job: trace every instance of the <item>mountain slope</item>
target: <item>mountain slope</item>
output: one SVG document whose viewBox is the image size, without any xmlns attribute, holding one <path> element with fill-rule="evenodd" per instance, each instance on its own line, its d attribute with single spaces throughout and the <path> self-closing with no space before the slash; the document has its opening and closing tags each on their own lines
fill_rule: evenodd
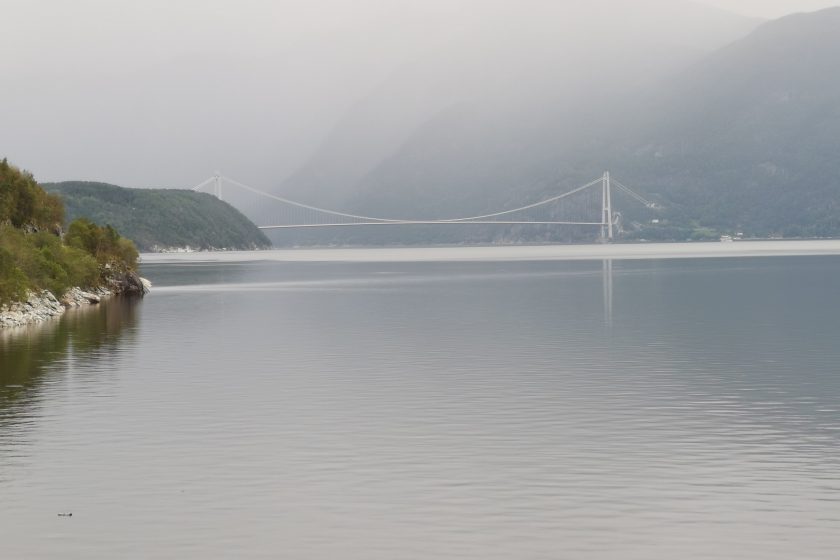
<svg viewBox="0 0 840 560">
<path fill-rule="evenodd" d="M 141 251 L 153 251 L 170 248 L 189 247 L 196 249 L 252 249 L 269 247 L 270 243 L 261 231 L 235 208 L 207 194 L 181 190 L 161 189 L 130 189 L 104 183 L 86 182 L 62 182 L 42 184 L 47 191 L 58 194 L 64 200 L 68 222 L 82 216 L 98 223 L 110 224 L 122 232 L 124 236 L 134 241 Z"/>
<path fill-rule="evenodd" d="M 748 37 L 717 52 L 681 75 L 667 95 L 656 99 L 655 107 L 648 108 L 649 124 L 637 130 L 621 160 L 652 189 L 662 193 L 683 217 L 721 228 L 742 228 L 757 234 L 780 233 L 790 235 L 840 235 L 840 157 L 840 75 L 836 72 L 840 48 L 840 7 L 809 14 L 798 14 L 765 24 Z"/>
<path fill-rule="evenodd" d="M 840 12 L 839 8 L 786 17 L 763 25 L 744 38 L 679 69 L 661 73 L 658 80 L 632 87 L 609 80 L 610 88 L 595 87 L 584 79 L 575 82 L 584 86 L 576 92 L 566 91 L 512 107 L 474 98 L 441 111 L 411 133 L 405 142 L 355 184 L 355 197 L 347 199 L 350 209 L 392 217 L 446 217 L 514 207 L 581 184 L 608 167 L 623 182 L 665 204 L 659 221 L 669 226 L 636 233 L 646 237 L 691 237 L 700 227 L 758 235 L 813 236 L 840 235 L 840 76 L 835 70 L 840 51 Z M 618 201 L 625 218 L 644 222 L 650 218 L 645 209 Z M 650 60 L 627 55 L 619 62 L 625 78 Z M 598 82 L 608 61 L 580 59 Z M 517 239 L 546 239 L 523 230 Z M 502 232 L 497 238 L 510 238 L 510 232 Z"/>
</svg>

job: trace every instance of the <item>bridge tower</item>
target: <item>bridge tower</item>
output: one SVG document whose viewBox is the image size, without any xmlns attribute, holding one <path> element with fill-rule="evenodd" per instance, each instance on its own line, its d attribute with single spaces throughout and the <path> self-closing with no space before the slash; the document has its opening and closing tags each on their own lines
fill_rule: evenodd
<svg viewBox="0 0 840 560">
<path fill-rule="evenodd" d="M 614 236 L 613 223 L 613 216 L 611 204 L 611 185 L 610 172 L 605 170 L 602 180 L 602 224 L 601 238 L 602 242 L 608 242 L 612 241 Z"/>
<path fill-rule="evenodd" d="M 214 193 L 216 197 L 220 200 L 222 200 L 222 177 L 220 171 L 216 171 L 213 177 Z"/>
</svg>

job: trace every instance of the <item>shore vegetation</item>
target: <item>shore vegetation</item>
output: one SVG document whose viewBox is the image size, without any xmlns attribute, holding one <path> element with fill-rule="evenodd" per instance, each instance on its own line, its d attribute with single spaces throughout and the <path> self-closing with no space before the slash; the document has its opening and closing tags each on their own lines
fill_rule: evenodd
<svg viewBox="0 0 840 560">
<path fill-rule="evenodd" d="M 42 189 L 31 174 L 20 170 L 3 159 L 0 163 L 0 305 L 24 300 L 29 292 L 47 290 L 59 296 L 71 287 L 94 288 L 104 285 L 113 275 L 134 271 L 137 265 L 138 253 L 132 242 L 124 238 L 110 225 L 101 226 L 84 219 L 75 220 L 64 230 L 64 208 L 61 198 Z"/>
</svg>

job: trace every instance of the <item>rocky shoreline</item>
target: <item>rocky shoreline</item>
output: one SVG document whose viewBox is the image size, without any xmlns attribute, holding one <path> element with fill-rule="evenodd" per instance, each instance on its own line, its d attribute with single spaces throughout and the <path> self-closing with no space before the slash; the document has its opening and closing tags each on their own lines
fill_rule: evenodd
<svg viewBox="0 0 840 560">
<path fill-rule="evenodd" d="M 0 306 L 0 328 L 7 327 L 19 327 L 39 323 L 61 315 L 69 308 L 73 308 L 100 303 L 104 298 L 118 294 L 132 294 L 142 296 L 148 292 L 152 284 L 147 280 L 133 274 L 129 277 L 114 278 L 109 282 L 110 288 L 98 288 L 91 291 L 86 291 L 76 287 L 70 289 L 59 299 L 52 293 L 46 290 L 37 293 L 32 291 L 25 301 Z"/>
</svg>

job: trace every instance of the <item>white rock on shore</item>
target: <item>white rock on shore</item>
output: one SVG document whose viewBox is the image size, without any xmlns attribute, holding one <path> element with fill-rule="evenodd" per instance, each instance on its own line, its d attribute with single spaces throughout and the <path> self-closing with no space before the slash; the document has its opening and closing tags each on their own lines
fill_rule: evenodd
<svg viewBox="0 0 840 560">
<path fill-rule="evenodd" d="M 41 322 L 63 314 L 67 308 L 99 303 L 103 297 L 111 295 L 111 291 L 104 289 L 99 289 L 95 292 L 87 292 L 77 288 L 70 288 L 59 301 L 51 292 L 45 290 L 39 293 L 31 292 L 26 301 L 0 307 L 0 327 L 18 327 Z"/>
<path fill-rule="evenodd" d="M 18 327 L 41 322 L 54 317 L 60 316 L 68 308 L 100 303 L 103 298 L 113 295 L 114 291 L 104 288 L 99 288 L 91 292 L 75 287 L 68 290 L 59 301 L 51 292 L 45 290 L 39 293 L 31 292 L 26 301 L 0 306 L 0 328 L 7 327 Z M 144 291 L 148 291 L 151 285 L 147 280 L 140 278 Z"/>
<path fill-rule="evenodd" d="M 79 307 L 88 304 L 96 304 L 100 303 L 102 298 L 113 294 L 112 292 L 104 288 L 98 289 L 93 292 L 86 292 L 77 287 L 74 287 L 67 291 L 61 299 L 61 303 L 65 308 L 74 307 Z"/>
<path fill-rule="evenodd" d="M 53 294 L 46 290 L 39 293 L 30 293 L 26 301 L 0 307 L 0 327 L 15 327 L 43 321 L 62 314 L 65 310 L 64 306 L 57 300 Z"/>
</svg>

